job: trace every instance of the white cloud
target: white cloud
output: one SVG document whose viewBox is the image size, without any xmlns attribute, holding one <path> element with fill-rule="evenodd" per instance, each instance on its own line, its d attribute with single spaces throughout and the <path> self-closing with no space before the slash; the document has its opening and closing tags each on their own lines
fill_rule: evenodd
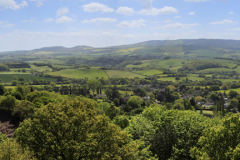
<svg viewBox="0 0 240 160">
<path fill-rule="evenodd" d="M 182 17 L 180 16 L 175 16 L 174 18 L 178 19 Z"/>
<path fill-rule="evenodd" d="M 45 22 L 45 23 L 53 21 L 53 19 L 51 18 L 47 18 L 44 20 L 42 21 Z"/>
<path fill-rule="evenodd" d="M 97 19 L 85 20 L 81 22 L 84 23 L 99 23 L 97 22 L 111 23 L 118 21 L 117 20 L 115 17 L 114 19 L 108 18 L 95 18 Z"/>
<path fill-rule="evenodd" d="M 142 0 L 142 4 L 145 9 L 147 9 L 152 8 L 152 4 L 153 0 Z"/>
<path fill-rule="evenodd" d="M 210 24 L 234 24 L 238 23 L 238 22 L 230 20 L 224 19 L 226 20 L 224 20 L 217 22 L 210 22 Z"/>
<path fill-rule="evenodd" d="M 69 17 L 65 16 L 63 16 L 59 18 L 56 20 L 56 23 L 68 23 L 73 21 L 73 19 Z"/>
<path fill-rule="evenodd" d="M 37 22 L 35 23 L 39 22 L 37 21 L 33 18 L 29 19 L 31 20 L 22 20 L 22 22 L 27 23 L 32 23 Z"/>
<path fill-rule="evenodd" d="M 187 29 L 193 26 L 195 26 L 199 25 L 199 23 L 187 24 L 178 23 L 175 23 L 171 24 L 165 25 L 161 27 L 154 27 L 151 29 L 165 29 L 172 30 L 183 29 Z"/>
<path fill-rule="evenodd" d="M 36 2 L 36 5 L 39 9 L 43 4 L 44 6 L 43 1 L 46 1 L 44 0 L 29 0 L 35 2 Z"/>
<path fill-rule="evenodd" d="M 0 0 L 0 8 L 9 9 L 17 10 L 25 7 L 29 5 L 28 4 L 26 1 L 23 1 L 19 4 L 13 0 Z"/>
<path fill-rule="evenodd" d="M 234 29 L 230 29 L 233 31 L 240 31 L 240 28 L 232 28 Z"/>
<path fill-rule="evenodd" d="M 166 20 L 163 22 L 167 23 L 171 23 L 171 20 Z"/>
<path fill-rule="evenodd" d="M 111 8 L 106 5 L 98 3 L 97 3 L 91 2 L 93 3 L 87 4 L 82 6 L 84 11 L 89 12 L 93 12 L 102 11 L 103 13 L 114 12 L 114 9 Z"/>
<path fill-rule="evenodd" d="M 197 13 L 193 12 L 190 12 L 189 15 L 195 15 Z"/>
<path fill-rule="evenodd" d="M 123 6 L 117 8 L 119 9 L 116 11 L 118 14 L 129 15 L 133 14 L 134 12 L 133 8 L 125 7 L 121 7 Z"/>
<path fill-rule="evenodd" d="M 184 1 L 195 2 L 206 2 L 210 0 L 186 0 Z"/>
<path fill-rule="evenodd" d="M 6 23 L 7 22 L 0 21 L 0 27 L 7 28 L 11 28 L 17 25 L 14 24 Z"/>
<path fill-rule="evenodd" d="M 142 19 L 138 20 L 128 21 L 123 21 L 119 24 L 117 26 L 121 28 L 139 28 L 146 27 L 146 23 L 145 25 L 146 20 Z"/>
<path fill-rule="evenodd" d="M 37 7 L 39 8 L 44 4 L 42 2 L 37 2 Z"/>
<path fill-rule="evenodd" d="M 56 11 L 58 12 L 56 13 L 59 18 L 59 16 L 63 16 L 68 13 L 69 13 L 69 11 L 67 7 L 62 7 Z"/>
<path fill-rule="evenodd" d="M 234 14 L 234 12 L 230 12 L 227 14 Z"/>
<path fill-rule="evenodd" d="M 138 12 L 138 14 L 145 15 L 149 15 L 156 16 L 162 14 L 167 14 L 178 13 L 178 10 L 172 7 L 169 7 L 165 6 L 165 7 L 160 9 L 154 8 L 147 9 L 143 9 Z"/>
</svg>

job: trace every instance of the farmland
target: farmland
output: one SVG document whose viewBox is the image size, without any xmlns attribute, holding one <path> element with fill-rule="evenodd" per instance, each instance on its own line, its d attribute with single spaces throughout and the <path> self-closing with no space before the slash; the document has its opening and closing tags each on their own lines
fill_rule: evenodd
<svg viewBox="0 0 240 160">
<path fill-rule="evenodd" d="M 125 71 L 113 70 L 105 70 L 106 74 L 111 78 L 121 78 L 119 77 L 126 78 L 136 78 L 134 77 L 144 78 L 144 76 L 130 72 Z"/>
<path fill-rule="evenodd" d="M 163 73 L 163 71 L 158 70 L 154 69 L 152 70 L 145 70 L 137 71 L 133 72 L 135 73 L 148 76 L 157 75 L 159 75 Z"/>
<path fill-rule="evenodd" d="M 91 79 L 98 77 L 98 78 L 102 78 L 102 77 L 106 79 L 108 78 L 108 77 L 103 70 L 99 69 L 65 69 L 60 71 L 54 72 L 48 72 L 47 74 L 54 76 L 60 76 L 70 78 L 81 79 L 82 77 L 82 79 L 86 78 Z"/>
<path fill-rule="evenodd" d="M 52 69 L 47 66 L 44 66 L 38 67 L 34 65 L 31 65 L 31 69 L 32 69 L 38 72 L 48 71 L 52 71 Z"/>
<path fill-rule="evenodd" d="M 2 82 L 12 82 L 14 77 L 23 78 L 26 80 L 26 79 L 30 79 L 28 80 L 33 81 L 33 79 L 39 79 L 37 80 L 43 79 L 41 80 L 45 79 L 44 80 L 54 81 L 57 79 L 53 78 L 45 77 L 40 77 L 27 74 L 17 74 L 11 73 L 13 74 L 0 74 L 0 79 L 2 79 Z"/>
</svg>

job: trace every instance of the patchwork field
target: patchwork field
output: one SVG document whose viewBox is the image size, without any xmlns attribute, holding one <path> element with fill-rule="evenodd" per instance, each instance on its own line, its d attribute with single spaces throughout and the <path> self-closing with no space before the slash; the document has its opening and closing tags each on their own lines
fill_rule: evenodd
<svg viewBox="0 0 240 160">
<path fill-rule="evenodd" d="M 158 70 L 154 69 L 152 70 L 147 70 L 137 71 L 133 72 L 135 73 L 148 76 L 157 75 L 159 75 L 163 73 L 163 71 Z"/>
<path fill-rule="evenodd" d="M 222 90 L 216 91 L 219 92 L 224 93 L 224 90 L 227 95 L 231 90 L 238 92 L 239 94 L 240 92 L 240 88 L 236 88 L 236 89 Z"/>
<path fill-rule="evenodd" d="M 140 61 L 143 63 L 140 65 L 127 65 L 126 68 L 130 68 L 139 67 L 139 68 L 146 67 L 159 67 L 163 68 L 178 67 L 183 65 L 182 62 L 188 63 L 193 62 L 195 61 L 188 61 L 185 59 L 170 59 L 168 60 L 144 60 Z"/>
<path fill-rule="evenodd" d="M 33 79 L 43 79 L 53 81 L 57 80 L 55 78 L 43 77 L 39 77 L 28 74 L 0 74 L 0 79 L 2 79 L 2 82 L 12 82 L 14 77 L 23 78 L 26 80 L 26 79 L 30 79 L 28 80 L 33 81 Z"/>
<path fill-rule="evenodd" d="M 65 69 L 60 71 L 54 72 L 48 72 L 49 75 L 65 77 L 69 78 L 82 79 L 86 78 L 87 77 L 88 79 L 92 79 L 97 77 L 100 78 L 108 79 L 108 77 L 103 70 L 99 69 Z"/>
<path fill-rule="evenodd" d="M 166 81 L 170 81 L 175 82 L 175 80 L 176 82 L 175 77 L 162 77 L 156 80 Z M 186 77 L 180 77 L 180 78 L 179 82 L 180 81 L 184 79 L 186 79 Z"/>
<path fill-rule="evenodd" d="M 44 66 L 38 67 L 34 65 L 31 65 L 31 69 L 32 69 L 38 72 L 48 71 L 52 71 L 52 69 L 47 66 Z"/>
<path fill-rule="evenodd" d="M 47 55 L 55 53 L 53 52 L 44 52 L 43 51 L 34 53 L 36 55 Z"/>
<path fill-rule="evenodd" d="M 217 51 L 203 50 L 194 50 L 196 51 L 192 51 L 191 54 L 193 54 L 197 56 L 214 57 L 218 57 L 223 56 L 221 54 L 216 52 Z"/>
<path fill-rule="evenodd" d="M 110 77 L 108 78 L 121 78 L 119 77 L 128 78 L 136 78 L 134 77 L 144 78 L 144 76 L 130 72 L 117 70 L 105 70 L 106 74 Z"/>
</svg>

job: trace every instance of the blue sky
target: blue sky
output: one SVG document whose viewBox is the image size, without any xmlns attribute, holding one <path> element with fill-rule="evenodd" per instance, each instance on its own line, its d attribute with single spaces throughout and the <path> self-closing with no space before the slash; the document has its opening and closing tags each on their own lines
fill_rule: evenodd
<svg viewBox="0 0 240 160">
<path fill-rule="evenodd" d="M 239 8 L 240 4 L 240 0 L 92 0 L 4 0 L 0 0 L 0 51 L 27 50 L 49 46 L 60 46 L 71 47 L 79 45 L 86 45 L 96 47 L 102 47 L 135 43 L 150 40 L 163 40 L 207 38 L 222 39 L 240 39 L 240 12 Z"/>
</svg>

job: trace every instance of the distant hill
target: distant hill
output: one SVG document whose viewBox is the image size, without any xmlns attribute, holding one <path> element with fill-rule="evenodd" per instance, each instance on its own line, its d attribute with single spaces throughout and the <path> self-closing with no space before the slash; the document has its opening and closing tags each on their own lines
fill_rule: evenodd
<svg viewBox="0 0 240 160">
<path fill-rule="evenodd" d="M 56 46 L 52 47 L 46 47 L 38 49 L 31 50 L 34 52 L 76 52 L 81 51 L 85 49 L 90 49 L 93 47 L 85 46 L 77 46 L 72 48 L 68 48 L 61 46 Z"/>
<path fill-rule="evenodd" d="M 184 59 L 214 58 L 235 59 L 240 59 L 240 40 L 209 39 L 181 39 L 177 40 L 153 40 L 134 44 L 114 46 L 108 47 L 96 48 L 88 46 L 81 45 L 70 48 L 59 46 L 47 47 L 36 49 L 29 51 L 23 51 L 1 52 L 0 55 L 0 61 L 6 62 L 11 61 L 15 58 L 15 61 L 24 61 L 39 60 L 48 61 L 41 55 L 48 55 L 49 59 L 50 55 L 59 59 L 54 59 L 60 63 L 60 61 L 66 61 L 68 59 L 57 56 L 64 56 L 70 58 L 68 61 L 69 64 L 74 64 L 72 63 L 80 64 L 84 62 L 89 63 L 89 61 L 95 61 L 91 63 L 96 65 L 100 62 L 102 67 L 103 61 L 107 66 L 110 62 L 113 63 L 118 63 L 121 61 L 129 60 L 134 61 L 140 60 L 161 59 L 167 58 Z M 95 58 L 88 57 L 87 60 L 85 56 L 91 56 Z M 111 57 L 118 57 L 117 60 Z M 79 58 L 75 60 L 74 56 Z M 80 58 L 79 56 L 83 56 L 83 59 Z M 32 58 L 31 55 L 35 55 Z M 126 63 L 131 63 L 129 62 L 123 62 Z M 10 58 L 8 57 L 13 56 Z"/>
<path fill-rule="evenodd" d="M 232 40 L 214 39 L 182 39 L 180 40 L 156 40 L 148 41 L 136 44 L 135 45 L 153 46 L 164 46 L 179 45 L 183 46 L 187 45 L 198 46 L 202 46 L 216 48 L 232 49 L 236 49 L 240 50 L 240 40 Z"/>
</svg>

